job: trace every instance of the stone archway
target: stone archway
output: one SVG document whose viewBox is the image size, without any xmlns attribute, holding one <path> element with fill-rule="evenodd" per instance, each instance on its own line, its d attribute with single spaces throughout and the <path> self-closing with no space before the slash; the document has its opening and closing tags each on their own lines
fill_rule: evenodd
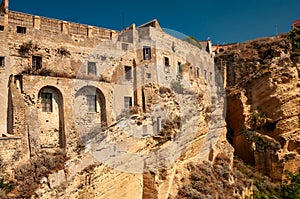
<svg viewBox="0 0 300 199">
<path fill-rule="evenodd" d="M 41 88 L 38 95 L 38 120 L 40 128 L 40 142 L 41 148 L 58 148 L 56 147 L 65 148 L 66 146 L 66 142 L 64 126 L 63 98 L 62 94 L 58 88 L 51 86 L 46 86 Z"/>
<path fill-rule="evenodd" d="M 75 120 L 80 137 L 85 136 L 93 131 L 94 131 L 95 128 L 99 130 L 103 127 L 107 125 L 106 108 L 106 104 L 105 97 L 103 93 L 100 89 L 93 86 L 85 86 L 76 92 L 75 96 L 74 105 L 75 116 Z"/>
</svg>

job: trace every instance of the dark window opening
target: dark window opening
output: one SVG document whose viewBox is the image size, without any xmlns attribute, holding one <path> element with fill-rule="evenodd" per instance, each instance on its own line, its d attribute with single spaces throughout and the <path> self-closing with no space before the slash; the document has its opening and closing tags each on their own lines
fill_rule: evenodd
<svg viewBox="0 0 300 199">
<path fill-rule="evenodd" d="M 181 62 L 179 62 L 177 63 L 178 69 L 178 73 L 181 73 L 182 71 L 181 66 Z"/>
<path fill-rule="evenodd" d="M 210 72 L 209 80 L 212 81 L 212 72 Z"/>
<path fill-rule="evenodd" d="M 0 31 L 4 31 L 4 26 L 0 25 Z"/>
<path fill-rule="evenodd" d="M 88 62 L 88 75 L 92 74 L 90 75 L 96 75 L 96 62 Z"/>
<path fill-rule="evenodd" d="M 40 69 L 42 66 L 42 57 L 40 56 L 32 56 L 32 68 L 34 71 Z"/>
<path fill-rule="evenodd" d="M 144 60 L 150 60 L 151 58 L 151 48 L 146 46 L 144 46 L 143 49 L 143 56 Z"/>
<path fill-rule="evenodd" d="M 204 70 L 204 75 L 205 81 L 207 78 L 207 72 L 208 71 Z"/>
<path fill-rule="evenodd" d="M 88 95 L 86 96 L 87 100 L 88 112 L 96 112 L 96 95 Z"/>
<path fill-rule="evenodd" d="M 165 66 L 170 66 L 169 62 L 169 58 L 168 57 L 164 57 L 164 62 Z"/>
<path fill-rule="evenodd" d="M 0 57 L 0 67 L 4 67 L 5 65 L 5 57 Z"/>
<path fill-rule="evenodd" d="M 191 65 L 189 72 L 190 70 L 190 75 L 193 75 L 193 67 Z"/>
<path fill-rule="evenodd" d="M 26 34 L 26 27 L 17 26 L 17 33 L 24 34 Z"/>
<path fill-rule="evenodd" d="M 151 73 L 146 73 L 147 78 L 151 78 Z"/>
<path fill-rule="evenodd" d="M 50 112 L 54 111 L 52 109 L 52 93 L 41 93 L 42 110 L 42 112 Z"/>
<path fill-rule="evenodd" d="M 200 76 L 200 69 L 198 67 L 196 70 L 196 77 L 199 78 Z"/>
<path fill-rule="evenodd" d="M 129 109 L 132 105 L 132 97 L 129 97 L 125 96 L 124 99 L 124 107 L 125 109 Z"/>
<path fill-rule="evenodd" d="M 132 67 L 130 66 L 126 66 L 124 67 L 125 71 L 125 79 L 127 80 L 131 80 L 132 78 L 132 69 L 131 71 Z"/>
</svg>

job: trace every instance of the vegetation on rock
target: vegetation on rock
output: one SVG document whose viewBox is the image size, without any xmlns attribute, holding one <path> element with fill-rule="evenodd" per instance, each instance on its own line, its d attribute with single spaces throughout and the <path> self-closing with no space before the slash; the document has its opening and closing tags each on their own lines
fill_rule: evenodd
<svg viewBox="0 0 300 199">
<path fill-rule="evenodd" d="M 188 36 L 184 38 L 183 41 L 185 41 L 199 48 L 200 49 L 202 49 L 202 47 L 198 40 L 194 37 L 192 36 Z"/>
</svg>

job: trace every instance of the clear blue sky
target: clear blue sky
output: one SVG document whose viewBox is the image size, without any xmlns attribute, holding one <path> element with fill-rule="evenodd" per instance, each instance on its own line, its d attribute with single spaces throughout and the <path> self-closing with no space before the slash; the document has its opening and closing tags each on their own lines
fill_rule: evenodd
<svg viewBox="0 0 300 199">
<path fill-rule="evenodd" d="M 155 18 L 158 19 L 162 27 L 175 30 L 185 34 L 194 36 L 199 40 L 204 40 L 209 37 L 214 43 L 223 43 L 240 42 L 256 38 L 276 35 L 276 25 L 277 23 L 279 33 L 284 33 L 289 31 L 293 20 L 300 19 L 300 0 L 208 0 L 204 1 L 200 0 L 126 0 L 87 0 L 83 1 L 65 0 L 10 0 L 10 9 L 16 11 L 75 22 L 108 28 L 116 30 L 121 30 L 123 25 L 122 20 L 122 13 L 124 13 L 124 25 L 128 26 L 133 23 L 140 25 Z"/>
</svg>

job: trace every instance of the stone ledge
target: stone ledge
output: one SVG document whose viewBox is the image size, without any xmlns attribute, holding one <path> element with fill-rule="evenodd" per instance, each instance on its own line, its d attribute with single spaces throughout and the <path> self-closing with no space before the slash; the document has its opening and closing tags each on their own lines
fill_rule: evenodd
<svg viewBox="0 0 300 199">
<path fill-rule="evenodd" d="M 12 136 L 14 135 L 10 136 L 9 134 L 9 137 L 5 137 L 0 137 L 0 141 L 4 140 L 2 141 L 11 140 L 18 140 L 22 138 L 18 136 Z M 4 135 L 6 136 L 8 135 L 2 134 L 2 136 Z"/>
</svg>

